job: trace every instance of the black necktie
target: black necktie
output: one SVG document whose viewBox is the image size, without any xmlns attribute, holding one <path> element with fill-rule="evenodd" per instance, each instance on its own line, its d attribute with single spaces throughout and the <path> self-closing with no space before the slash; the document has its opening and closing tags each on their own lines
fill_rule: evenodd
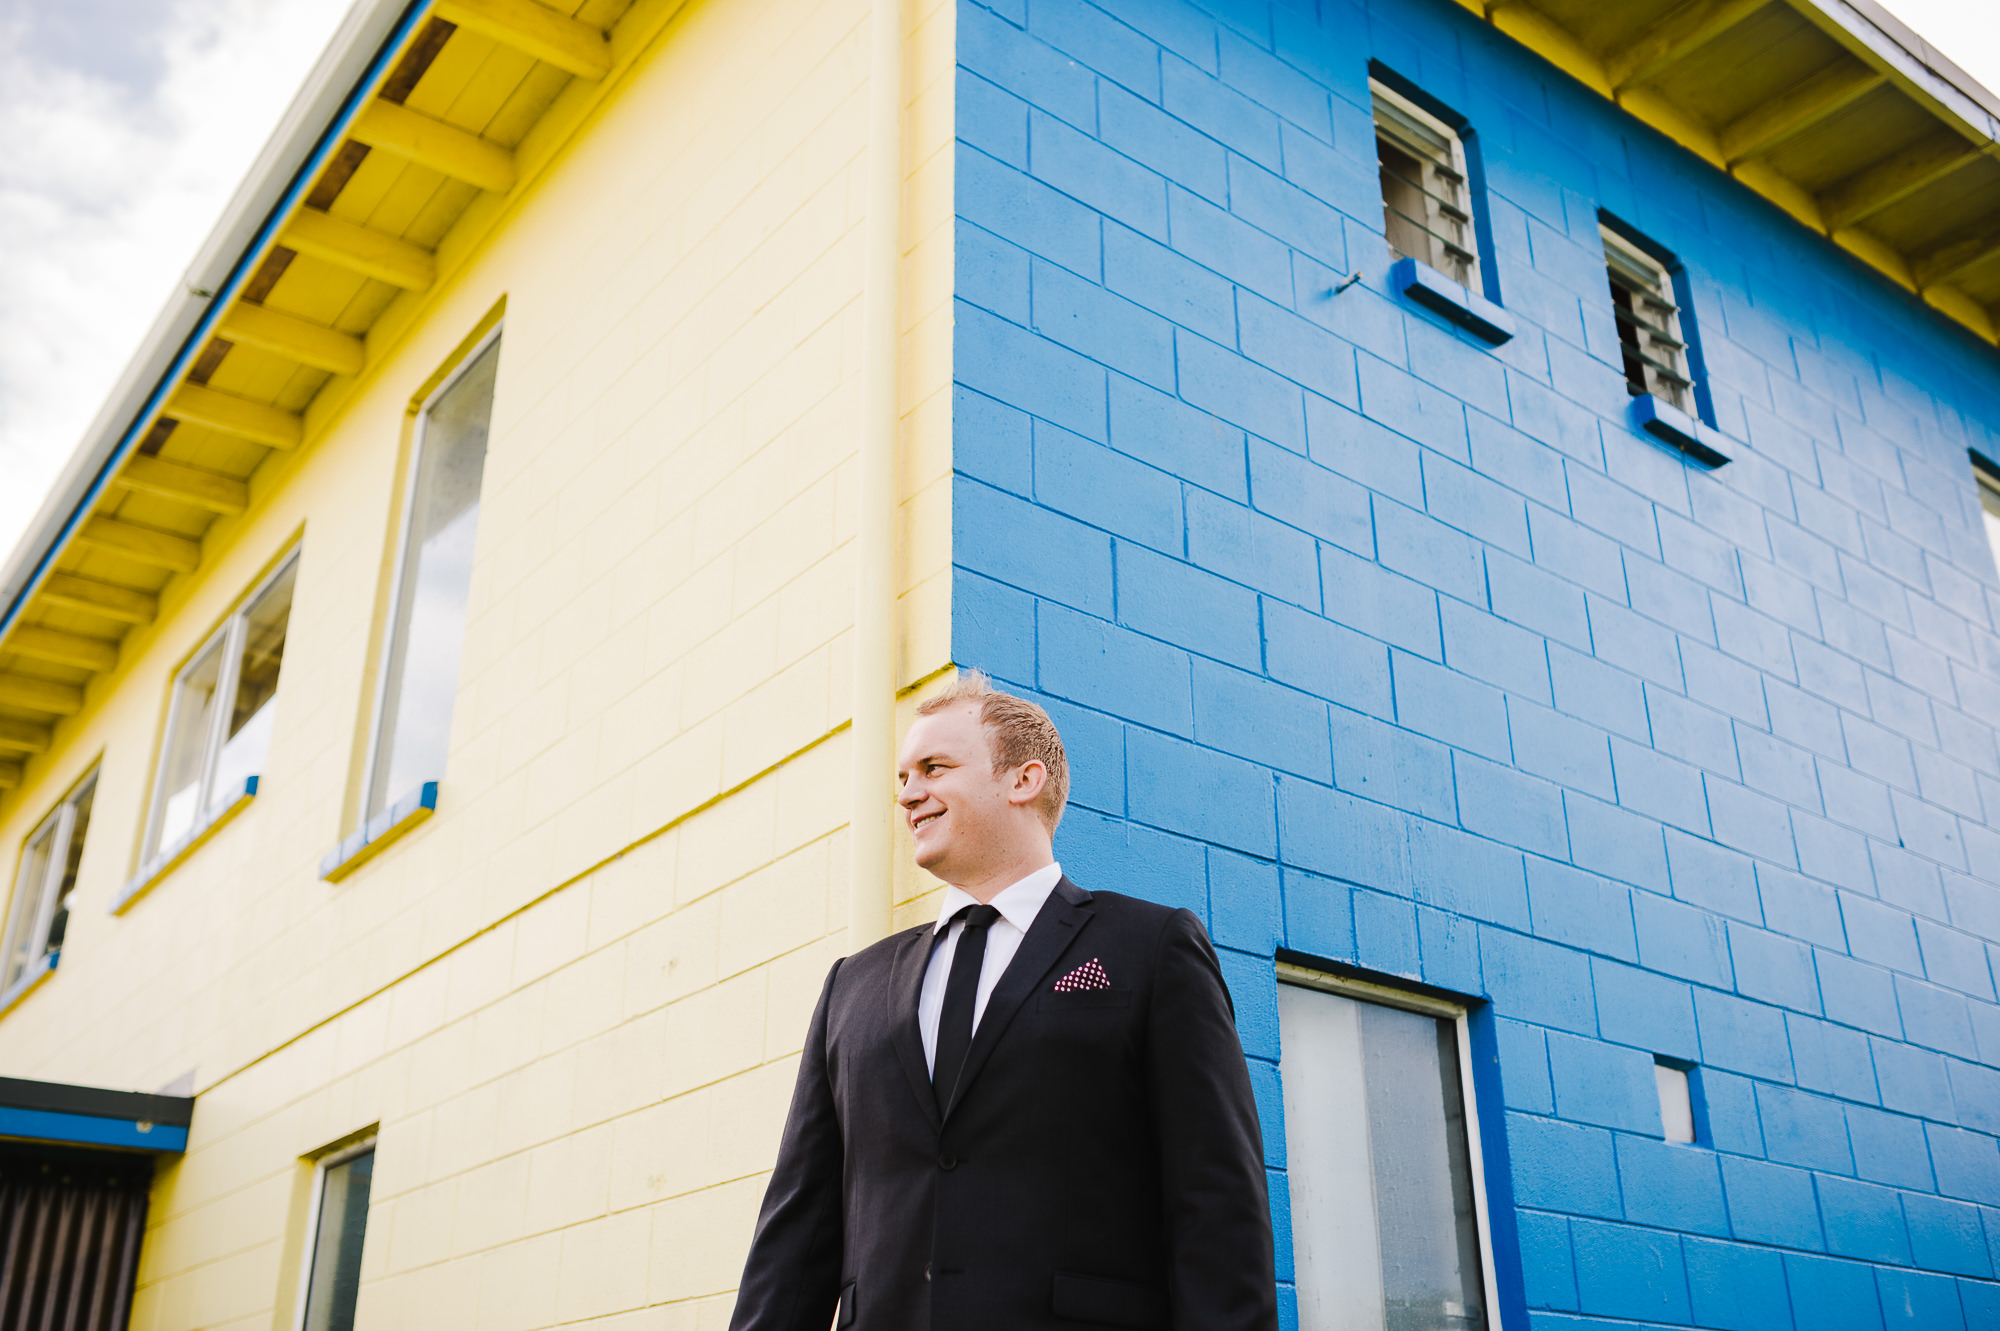
<svg viewBox="0 0 2000 1331">
<path fill-rule="evenodd" d="M 972 1039 L 975 1004 L 989 928 L 999 916 L 997 909 L 987 904 L 964 907 L 952 919 L 964 918 L 964 925 L 958 939 L 942 1006 L 934 1056 L 933 1091 L 941 1116 L 948 1107 Z"/>
</svg>

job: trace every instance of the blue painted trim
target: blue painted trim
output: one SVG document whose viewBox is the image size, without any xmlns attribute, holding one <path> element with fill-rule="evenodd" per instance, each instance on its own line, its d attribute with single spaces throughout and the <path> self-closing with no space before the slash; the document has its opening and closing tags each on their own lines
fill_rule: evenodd
<svg viewBox="0 0 2000 1331">
<path fill-rule="evenodd" d="M 1406 257 L 1398 261 L 1391 269 L 1390 281 L 1393 289 L 1493 345 L 1503 344 L 1515 336 L 1516 326 L 1512 316 L 1499 306 L 1415 259 Z"/>
<path fill-rule="evenodd" d="M 1732 459 L 1725 446 L 1727 441 L 1718 431 L 1692 418 L 1677 408 L 1653 395 L 1634 396 L 1630 408 L 1631 418 L 1635 426 L 1711 468 L 1724 465 Z"/>
<path fill-rule="evenodd" d="M 342 140 L 414 26 L 428 14 L 434 0 L 414 0 L 349 94 L 315 149 L 295 174 L 292 182 L 239 257 L 225 282 L 214 293 L 206 310 L 108 458 L 34 568 L 15 599 L 0 615 L 0 636 L 11 629 L 67 543 L 142 437 L 142 429 L 150 424 L 169 390 L 178 382 L 251 272 L 251 260 L 261 255 Z"/>
<path fill-rule="evenodd" d="M 416 824 L 429 817 L 436 810 L 438 781 L 429 781 L 407 793 L 325 854 L 320 863 L 320 877 L 324 880 L 337 880 L 349 867 L 358 867 L 357 861 L 367 859 L 372 851 L 398 838 Z"/>
<path fill-rule="evenodd" d="M 164 1153 L 185 1151 L 188 1128 L 157 1124 L 143 1124 L 139 1121 L 26 1109 L 0 1107 L 0 1136 L 50 1142 L 121 1147 Z"/>
</svg>

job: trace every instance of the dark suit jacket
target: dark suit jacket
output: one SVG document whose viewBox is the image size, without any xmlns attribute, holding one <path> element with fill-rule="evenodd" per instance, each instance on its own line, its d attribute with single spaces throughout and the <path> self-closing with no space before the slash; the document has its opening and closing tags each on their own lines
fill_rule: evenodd
<svg viewBox="0 0 2000 1331">
<path fill-rule="evenodd" d="M 826 1331 L 830 1318 L 855 1331 L 1015 1331 L 1102 1326 L 1210 1331 L 1276 1331 L 1273 1249 L 1259 1124 L 1228 994 L 1214 953 L 1196 916 L 1118 894 L 1086 892 L 1065 878 L 1057 885 L 994 991 L 977 1027 L 953 1102 L 939 1119 L 919 1034 L 917 1000 L 934 941 L 929 925 L 900 933 L 834 965 L 812 1018 L 788 1120 L 742 1280 L 731 1331 Z M 1101 961 L 1111 988 L 1056 994 L 1055 981 L 1092 958 Z"/>
</svg>

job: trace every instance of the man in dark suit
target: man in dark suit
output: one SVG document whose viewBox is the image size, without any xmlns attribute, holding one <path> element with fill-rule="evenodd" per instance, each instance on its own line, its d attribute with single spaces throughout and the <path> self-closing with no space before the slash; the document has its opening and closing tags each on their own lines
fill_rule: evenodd
<svg viewBox="0 0 2000 1331">
<path fill-rule="evenodd" d="M 811 1020 L 790 1112 L 741 1283 L 731 1331 L 906 1331 L 1004 1331 L 1099 1326 L 1205 1331 L 1276 1331 L 1273 1254 L 1259 1124 L 1228 994 L 1212 949 L 1196 916 L 1111 892 L 1090 892 L 1063 877 L 1050 848 L 1069 785 L 1061 739 L 1043 709 L 994 690 L 976 673 L 921 708 L 900 753 L 901 804 L 913 832 L 917 862 L 948 884 L 939 921 L 897 934 L 835 964 Z"/>
</svg>

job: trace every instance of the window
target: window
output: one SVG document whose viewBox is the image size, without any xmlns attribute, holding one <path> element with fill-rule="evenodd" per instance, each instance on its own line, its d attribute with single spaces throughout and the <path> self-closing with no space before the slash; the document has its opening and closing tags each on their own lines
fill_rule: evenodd
<svg viewBox="0 0 2000 1331">
<path fill-rule="evenodd" d="M 1414 258 L 1470 290 L 1479 288 L 1477 250 L 1465 150 L 1458 131 L 1375 80 L 1371 84 L 1387 242 L 1396 256 Z"/>
<path fill-rule="evenodd" d="M 2000 479 L 1983 467 L 1975 466 L 1985 531 L 1996 562 L 1996 568 L 2000 568 Z"/>
<path fill-rule="evenodd" d="M 76 883 L 93 803 L 96 778 L 94 771 L 30 834 L 22 854 L 8 916 L 3 967 L 0 971 L 0 996 L 10 996 L 54 965 L 65 936 L 69 896 Z"/>
<path fill-rule="evenodd" d="M 1693 377 L 1672 275 L 1660 261 L 1610 228 L 1601 226 L 1610 289 L 1628 388 L 1633 396 L 1652 395 L 1692 418 L 1696 414 Z"/>
<path fill-rule="evenodd" d="M 201 831 L 218 812 L 245 794 L 247 780 L 260 775 L 268 753 L 274 707 L 296 577 L 296 554 L 255 590 L 177 675 L 169 705 L 166 741 L 162 750 L 141 862 L 151 863 Z"/>
<path fill-rule="evenodd" d="M 411 790 L 443 775 L 467 612 L 475 534 L 499 348 L 497 334 L 428 400 L 420 416 L 395 593 L 364 802 L 364 823 Z"/>
<path fill-rule="evenodd" d="M 1494 1301 L 1483 1227 L 1484 1197 L 1470 1089 L 1463 1008 L 1361 982 L 1346 981 L 1285 965 L 1279 990 L 1286 1138 L 1301 1331 L 1471 1331 L 1489 1326 Z"/>
<path fill-rule="evenodd" d="M 354 1324 L 370 1192 L 375 1144 L 371 1141 L 323 1160 L 317 1168 L 300 1322 L 301 1331 L 350 1331 Z"/>
</svg>

